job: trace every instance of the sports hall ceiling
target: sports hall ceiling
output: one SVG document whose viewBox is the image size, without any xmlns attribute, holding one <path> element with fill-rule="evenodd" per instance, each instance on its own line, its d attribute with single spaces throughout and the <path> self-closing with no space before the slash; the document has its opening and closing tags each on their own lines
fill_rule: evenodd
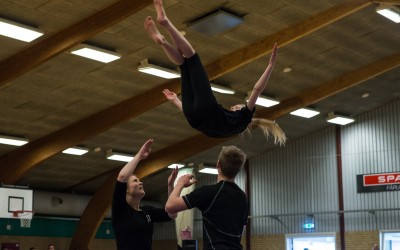
<svg viewBox="0 0 400 250">
<path fill-rule="evenodd" d="M 197 167 L 199 163 L 215 163 L 221 145 L 234 144 L 245 150 L 250 158 L 278 148 L 271 140 L 266 140 L 257 129 L 251 136 L 235 137 L 224 140 L 215 140 L 201 135 L 189 126 L 181 113 L 163 98 L 161 90 L 167 87 L 179 93 L 180 89 L 179 80 L 166 80 L 138 72 L 137 67 L 143 59 L 169 67 L 173 67 L 163 52 L 147 35 L 143 27 L 143 21 L 148 16 L 157 16 L 150 0 L 84 0 L 0 0 L 0 17 L 37 26 L 46 35 L 31 44 L 0 36 L 0 134 L 25 137 L 31 142 L 21 147 L 0 145 L 0 181 L 4 184 L 22 185 L 41 190 L 94 194 L 113 171 L 122 167 L 124 163 L 107 160 L 105 156 L 107 150 L 135 153 L 146 139 L 153 138 L 152 157 L 137 170 L 143 180 L 148 199 L 166 192 L 167 166 L 176 161 Z M 173 23 L 184 32 L 202 58 L 210 77 L 215 83 L 237 90 L 235 95 L 216 94 L 218 100 L 226 106 L 242 102 L 266 67 L 273 44 L 277 41 L 279 49 L 276 65 L 264 94 L 280 100 L 280 105 L 266 109 L 258 108 L 257 116 L 276 120 L 287 135 L 288 143 L 327 127 L 326 117 L 329 112 L 343 113 L 354 117 L 400 98 L 400 25 L 377 14 L 374 10 L 380 1 L 400 6 L 400 1 L 330 0 L 249 0 L 213 1 L 197 0 L 166 0 L 164 4 Z M 216 35 L 205 35 L 189 28 L 191 20 L 221 7 L 243 17 L 243 23 L 235 28 Z M 113 49 L 122 55 L 121 59 L 105 64 L 72 55 L 69 50 L 82 42 L 94 44 Z M 293 116 L 288 113 L 302 107 L 313 107 L 321 112 L 318 116 L 308 119 Z M 91 151 L 83 156 L 64 155 L 61 150 L 77 145 L 86 146 Z M 293 69 L 287 73 L 282 70 L 287 67 Z"/>
</svg>

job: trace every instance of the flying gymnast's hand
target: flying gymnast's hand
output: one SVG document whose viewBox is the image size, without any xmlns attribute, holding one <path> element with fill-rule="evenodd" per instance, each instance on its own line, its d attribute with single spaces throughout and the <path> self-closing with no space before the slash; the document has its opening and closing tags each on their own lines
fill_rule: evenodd
<svg viewBox="0 0 400 250">
<path fill-rule="evenodd" d="M 164 89 L 163 92 L 164 96 L 170 101 L 174 101 L 179 98 L 177 96 L 176 93 L 173 92 L 168 89 Z"/>
<path fill-rule="evenodd" d="M 178 97 L 177 97 L 176 93 L 173 92 L 168 89 L 165 89 L 162 91 L 167 100 L 174 104 L 176 107 L 182 111 L 182 103 Z"/>
</svg>

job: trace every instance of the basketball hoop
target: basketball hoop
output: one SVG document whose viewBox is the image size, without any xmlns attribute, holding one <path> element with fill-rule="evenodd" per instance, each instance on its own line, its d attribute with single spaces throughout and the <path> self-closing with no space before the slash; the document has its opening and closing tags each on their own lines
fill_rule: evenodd
<svg viewBox="0 0 400 250">
<path fill-rule="evenodd" d="M 15 211 L 12 211 L 14 219 L 15 218 L 19 218 L 20 220 L 20 227 L 23 228 L 30 228 L 31 226 L 31 221 L 34 213 L 33 211 L 25 210 L 19 210 Z"/>
</svg>

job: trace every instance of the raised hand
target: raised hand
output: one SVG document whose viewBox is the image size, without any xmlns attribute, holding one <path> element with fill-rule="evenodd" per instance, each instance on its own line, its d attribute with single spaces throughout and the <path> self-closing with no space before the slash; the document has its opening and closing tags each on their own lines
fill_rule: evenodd
<svg viewBox="0 0 400 250">
<path fill-rule="evenodd" d="M 153 139 L 150 139 L 146 141 L 141 148 L 135 157 L 139 157 L 142 161 L 142 159 L 146 159 L 150 153 L 151 152 L 151 148 L 153 141 Z"/>
<path fill-rule="evenodd" d="M 176 179 L 178 172 L 178 167 L 175 167 L 172 171 L 168 178 L 168 186 L 173 186 L 174 183 Z"/>
<path fill-rule="evenodd" d="M 173 101 L 179 98 L 177 96 L 176 93 L 173 92 L 168 89 L 164 89 L 163 92 L 164 96 L 170 101 Z"/>
<path fill-rule="evenodd" d="M 197 180 L 193 177 L 195 176 L 191 174 L 188 174 L 181 176 L 178 181 L 178 183 L 182 185 L 184 187 L 188 187 L 197 182 Z"/>
<path fill-rule="evenodd" d="M 276 60 L 277 54 L 277 52 L 278 46 L 276 42 L 274 45 L 274 48 L 273 48 L 269 62 L 270 65 L 274 65 Z"/>
</svg>

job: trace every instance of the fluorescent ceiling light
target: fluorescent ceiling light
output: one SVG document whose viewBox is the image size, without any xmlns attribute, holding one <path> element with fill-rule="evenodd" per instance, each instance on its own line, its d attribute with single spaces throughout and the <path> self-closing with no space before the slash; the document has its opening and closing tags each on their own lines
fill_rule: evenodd
<svg viewBox="0 0 400 250">
<path fill-rule="evenodd" d="M 178 78 L 180 77 L 180 73 L 176 71 L 165 68 L 155 65 L 149 63 L 147 59 L 141 61 L 139 66 L 138 67 L 138 71 L 160 77 L 168 79 Z"/>
<path fill-rule="evenodd" d="M 308 108 L 302 108 L 297 110 L 296 110 L 292 112 L 290 112 L 290 114 L 306 118 L 310 118 L 315 116 L 319 114 L 321 112 Z"/>
<path fill-rule="evenodd" d="M 185 166 L 184 164 L 176 163 L 169 165 L 168 168 L 173 169 L 176 167 L 178 167 L 178 169 L 179 169 Z"/>
<path fill-rule="evenodd" d="M 212 83 L 210 83 L 211 87 L 212 90 L 219 93 L 226 94 L 235 94 L 235 90 L 222 86 Z"/>
<path fill-rule="evenodd" d="M 89 150 L 87 148 L 81 147 L 72 147 L 67 149 L 63 151 L 62 152 L 62 153 L 67 154 L 77 155 L 81 155 L 86 154 Z"/>
<path fill-rule="evenodd" d="M 256 106 L 257 105 L 265 107 L 270 107 L 281 103 L 277 100 L 269 97 L 263 96 L 259 96 L 256 102 Z M 246 99 L 246 102 L 248 102 L 249 96 L 251 94 L 249 94 Z"/>
<path fill-rule="evenodd" d="M 23 138 L 19 138 L 11 136 L 0 135 L 0 144 L 3 144 L 17 146 L 21 146 L 29 142 L 28 140 Z"/>
<path fill-rule="evenodd" d="M 96 47 L 90 45 L 84 44 L 80 44 L 72 50 L 71 49 L 71 53 L 80 56 L 87 58 L 105 63 L 108 63 L 118 59 L 121 58 L 121 55 L 115 52 Z"/>
<path fill-rule="evenodd" d="M 376 12 L 389 19 L 396 23 L 400 23 L 400 9 L 393 5 L 381 4 L 376 8 Z"/>
<path fill-rule="evenodd" d="M 257 100 L 256 103 L 258 105 L 266 107 L 269 107 L 279 104 L 279 101 L 275 99 L 267 97 L 260 96 Z"/>
<path fill-rule="evenodd" d="M 201 169 L 200 168 L 199 172 L 209 174 L 213 174 L 217 175 L 218 174 L 218 170 L 215 168 L 205 167 Z"/>
<path fill-rule="evenodd" d="M 328 116 L 327 122 L 336 124 L 341 125 L 346 125 L 355 121 L 353 118 L 348 117 L 340 115 L 338 115 L 333 113 L 329 113 Z"/>
<path fill-rule="evenodd" d="M 106 154 L 107 159 L 112 160 L 126 162 L 131 162 L 129 161 L 133 160 L 134 156 L 132 155 L 121 153 L 112 152 L 112 150 L 108 150 Z"/>
<path fill-rule="evenodd" d="M 218 172 L 217 168 L 213 166 L 209 166 L 205 165 L 202 163 L 203 164 L 199 164 L 199 170 L 198 170 L 200 173 L 213 174 L 217 175 L 218 173 Z"/>
<path fill-rule="evenodd" d="M 0 19 L 0 35 L 6 36 L 12 38 L 23 41 L 28 42 L 30 42 L 43 35 L 45 33 L 43 33 L 36 29 L 28 26 L 11 21 L 1 18 Z"/>
</svg>

